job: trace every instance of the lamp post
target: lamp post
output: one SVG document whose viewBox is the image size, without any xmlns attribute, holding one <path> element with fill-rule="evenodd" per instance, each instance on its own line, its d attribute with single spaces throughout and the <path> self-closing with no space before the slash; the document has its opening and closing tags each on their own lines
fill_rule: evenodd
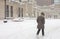
<svg viewBox="0 0 60 39">
<path fill-rule="evenodd" d="M 5 4 L 5 14 L 4 19 L 4 23 L 7 23 L 6 16 L 6 0 L 4 0 Z"/>
</svg>

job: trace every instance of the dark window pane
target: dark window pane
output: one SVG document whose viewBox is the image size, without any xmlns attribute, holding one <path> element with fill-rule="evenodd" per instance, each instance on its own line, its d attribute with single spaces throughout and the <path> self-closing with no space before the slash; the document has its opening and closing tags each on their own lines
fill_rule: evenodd
<svg viewBox="0 0 60 39">
<path fill-rule="evenodd" d="M 20 2 L 22 1 L 20 0 L 19 0 Z"/>
<path fill-rule="evenodd" d="M 19 14 L 18 12 L 18 17 L 20 17 L 20 8 L 18 8 Z"/>
<path fill-rule="evenodd" d="M 8 17 L 9 17 L 9 5 L 6 5 L 6 11 L 5 16 Z"/>
<path fill-rule="evenodd" d="M 22 14 L 22 18 L 23 16 L 23 8 L 21 8 Z"/>
<path fill-rule="evenodd" d="M 13 17 L 13 6 L 11 6 L 11 17 Z"/>
<path fill-rule="evenodd" d="M 28 1 L 29 3 L 29 0 Z"/>
</svg>

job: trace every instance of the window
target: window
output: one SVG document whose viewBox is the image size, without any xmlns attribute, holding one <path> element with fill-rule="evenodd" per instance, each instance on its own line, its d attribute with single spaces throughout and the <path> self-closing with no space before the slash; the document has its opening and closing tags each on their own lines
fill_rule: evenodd
<svg viewBox="0 0 60 39">
<path fill-rule="evenodd" d="M 12 2 L 12 1 L 16 1 L 14 0 L 8 0 Z"/>
<path fill-rule="evenodd" d="M 55 5 L 56 4 L 60 4 L 60 0 L 54 0 Z"/>
<path fill-rule="evenodd" d="M 32 0 L 28 0 L 28 2 L 32 2 Z"/>
<path fill-rule="evenodd" d="M 21 2 L 21 0 L 18 1 Z"/>
<path fill-rule="evenodd" d="M 11 17 L 13 17 L 13 6 L 11 6 L 10 9 L 11 13 Z"/>
<path fill-rule="evenodd" d="M 18 13 L 19 11 L 18 16 L 19 18 L 20 16 L 20 8 L 18 8 Z"/>
<path fill-rule="evenodd" d="M 57 18 L 57 15 L 54 15 L 54 18 Z"/>
<path fill-rule="evenodd" d="M 39 12 L 37 12 L 37 18 L 39 16 Z"/>
<path fill-rule="evenodd" d="M 6 10 L 5 17 L 9 17 L 9 5 L 6 5 Z"/>
<path fill-rule="evenodd" d="M 48 18 L 51 18 L 51 15 L 48 15 Z"/>
<path fill-rule="evenodd" d="M 34 12 L 34 18 L 35 16 L 35 10 Z"/>
<path fill-rule="evenodd" d="M 29 2 L 30 0 L 27 1 Z"/>
<path fill-rule="evenodd" d="M 21 13 L 23 18 L 23 8 L 21 8 Z"/>
</svg>

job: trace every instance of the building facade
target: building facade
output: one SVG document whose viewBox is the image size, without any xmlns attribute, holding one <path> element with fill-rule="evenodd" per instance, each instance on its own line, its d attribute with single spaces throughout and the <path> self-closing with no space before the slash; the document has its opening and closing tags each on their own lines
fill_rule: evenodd
<svg viewBox="0 0 60 39">
<path fill-rule="evenodd" d="M 35 18 L 41 15 L 40 14 L 41 12 L 44 12 L 45 13 L 45 16 L 46 18 L 60 18 L 60 11 L 59 10 L 60 10 L 60 4 L 58 4 L 52 1 L 52 3 L 51 3 L 51 0 L 49 1 L 50 4 L 47 5 L 43 4 L 41 6 L 40 5 L 37 5 L 37 2 L 35 0 L 0 0 L 0 19 L 4 19 L 5 17 L 6 19 L 14 19 L 14 18 L 18 18 L 18 17 L 35 17 Z M 48 3 L 47 0 L 45 2 L 47 2 Z M 53 4 L 54 3 L 54 4 Z M 43 5 L 43 6 L 42 6 Z"/>
<path fill-rule="evenodd" d="M 54 0 L 35 0 L 37 1 L 37 5 L 41 6 L 48 5 L 52 5 L 54 2 Z"/>
<path fill-rule="evenodd" d="M 60 0 L 36 0 L 37 2 L 37 16 L 40 16 L 40 13 L 43 12 L 45 13 L 45 18 L 55 18 L 53 19 L 58 18 L 56 19 L 60 18 L 60 10 L 59 12 L 60 8 Z"/>
<path fill-rule="evenodd" d="M 33 11 L 34 11 L 33 7 L 35 2 L 33 1 L 35 0 L 0 0 L 0 6 L 1 4 L 0 9 L 0 19 L 5 19 L 3 18 L 10 19 L 11 19 L 19 17 L 34 17 Z"/>
<path fill-rule="evenodd" d="M 53 4 L 55 5 L 43 6 L 39 6 L 37 9 L 37 16 L 40 16 L 41 12 L 44 12 L 45 14 L 45 18 L 51 18 L 56 19 L 60 19 L 60 13 L 59 9 L 60 11 L 60 6 Z"/>
</svg>

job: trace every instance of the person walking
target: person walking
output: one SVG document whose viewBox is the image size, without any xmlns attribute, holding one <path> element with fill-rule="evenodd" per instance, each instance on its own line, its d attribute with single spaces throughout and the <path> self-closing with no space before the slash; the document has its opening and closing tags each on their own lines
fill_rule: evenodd
<svg viewBox="0 0 60 39">
<path fill-rule="evenodd" d="M 45 14 L 42 12 L 41 11 L 41 16 L 38 16 L 37 21 L 37 25 L 38 23 L 37 27 L 38 29 L 37 34 L 38 36 L 40 31 L 42 28 L 42 36 L 44 36 L 44 28 L 45 20 L 45 16 L 44 18 Z"/>
</svg>

